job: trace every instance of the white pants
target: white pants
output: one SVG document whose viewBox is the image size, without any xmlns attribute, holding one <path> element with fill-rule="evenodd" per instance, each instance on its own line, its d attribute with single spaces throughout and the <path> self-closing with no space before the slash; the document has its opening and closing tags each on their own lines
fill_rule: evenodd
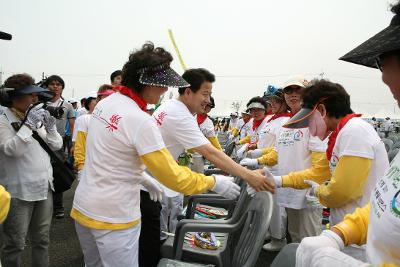
<svg viewBox="0 0 400 267">
<path fill-rule="evenodd" d="M 303 209 L 296 209 L 286 208 L 286 211 L 288 219 L 288 231 L 292 239 L 292 243 L 300 243 L 304 237 L 316 236 L 321 234 L 322 230 L 322 209 L 310 207 Z"/>
<path fill-rule="evenodd" d="M 321 266 L 328 267 L 335 267 L 339 266 L 344 267 L 362 267 L 371 266 L 371 265 L 354 258 L 338 250 L 330 247 L 324 247 L 316 250 L 312 255 L 311 261 L 309 267 L 317 267 Z"/>
<path fill-rule="evenodd" d="M 177 217 L 182 213 L 183 209 L 183 195 L 181 194 L 178 196 L 172 197 L 168 197 L 164 194 L 161 202 L 162 210 L 161 208 L 160 219 L 160 227 L 161 231 L 172 233 L 175 233 L 175 230 L 178 222 Z M 167 238 L 167 235 L 161 232 L 161 234 L 160 239 L 163 240 Z"/>
<path fill-rule="evenodd" d="M 272 238 L 278 239 L 282 239 L 286 237 L 287 221 L 287 216 L 285 208 L 278 205 L 276 199 L 276 194 L 274 194 L 273 197 L 274 198 L 273 205 L 273 211 L 270 223 L 270 234 Z"/>
<path fill-rule="evenodd" d="M 119 230 L 99 230 L 88 228 L 75 221 L 75 226 L 76 230 L 84 256 L 85 266 L 88 267 L 138 267 L 138 248 L 141 225 L 139 224 L 127 229 Z"/>
</svg>

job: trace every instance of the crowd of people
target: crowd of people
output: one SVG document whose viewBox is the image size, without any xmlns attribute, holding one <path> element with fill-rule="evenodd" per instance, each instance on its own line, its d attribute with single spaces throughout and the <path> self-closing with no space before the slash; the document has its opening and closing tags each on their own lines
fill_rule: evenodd
<svg viewBox="0 0 400 267">
<path fill-rule="evenodd" d="M 179 75 L 170 66 L 173 59 L 169 52 L 149 42 L 130 54 L 122 69 L 111 73 L 110 84 L 104 84 L 80 100 L 80 108 L 76 99 L 65 99 L 62 94 L 66 84 L 60 75 L 52 75 L 38 83 L 28 74 L 16 74 L 7 78 L 2 86 L 0 117 L 0 220 L 2 232 L 1 266 L 20 266 L 28 232 L 32 246 L 32 266 L 50 266 L 48 251 L 52 218 L 61 219 L 69 215 L 75 222 L 75 229 L 84 257 L 85 266 L 157 266 L 160 259 L 160 248 L 169 233 L 174 233 L 184 204 L 184 196 L 212 191 L 228 199 L 237 199 L 242 190 L 232 177 L 239 178 L 247 184 L 246 194 L 253 196 L 262 190 L 273 194 L 273 207 L 265 251 L 280 251 L 273 264 L 279 266 L 400 266 L 400 158 L 396 156 L 390 165 L 384 143 L 378 134 L 376 121 L 369 123 L 351 109 L 350 95 L 340 83 L 322 79 L 307 80 L 301 75 L 289 77 L 286 83 L 280 86 L 268 85 L 263 95 L 251 97 L 240 114 L 232 112 L 229 119 L 211 119 L 208 114 L 218 104 L 212 96 L 215 74 L 204 68 L 192 68 Z M 380 69 L 383 81 L 390 89 L 397 101 L 400 97 L 400 3 L 391 7 L 395 15 L 388 27 L 341 58 L 345 61 Z M 65 214 L 63 192 L 72 186 L 60 190 L 60 181 L 65 179 L 57 160 L 77 178 L 71 214 Z M 191 158 L 202 157 L 227 175 L 204 175 L 201 170 L 190 169 Z M 224 132 L 229 133 L 228 139 L 236 148 L 232 155 L 225 153 L 217 136 Z M 178 88 L 178 97 L 160 103 L 160 98 L 170 88 Z M 322 224 L 323 214 L 329 210 L 329 227 L 324 230 Z M 386 138 L 393 129 L 388 119 L 383 126 Z"/>
</svg>

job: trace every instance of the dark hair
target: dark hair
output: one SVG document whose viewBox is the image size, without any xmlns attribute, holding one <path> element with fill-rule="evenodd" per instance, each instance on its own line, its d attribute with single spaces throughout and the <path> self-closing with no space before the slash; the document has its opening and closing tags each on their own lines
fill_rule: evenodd
<svg viewBox="0 0 400 267">
<path fill-rule="evenodd" d="M 64 81 L 60 76 L 56 75 L 52 75 L 50 76 L 44 81 L 43 85 L 46 87 L 48 87 L 48 86 L 51 82 L 55 81 L 59 82 L 62 86 L 63 90 L 65 87 L 65 83 Z"/>
<path fill-rule="evenodd" d="M 93 100 L 96 100 L 96 98 L 90 97 L 88 97 L 85 102 L 84 105 L 85 108 L 88 112 L 89 110 L 89 106 Z"/>
<path fill-rule="evenodd" d="M 139 93 L 146 85 L 141 84 L 139 81 L 141 74 L 137 71 L 146 67 L 154 67 L 163 64 L 170 64 L 173 59 L 171 54 L 162 48 L 160 47 L 155 48 L 153 43 L 148 42 L 143 45 L 141 49 L 130 54 L 128 61 L 124 65 L 122 71 L 122 82 L 121 84 L 134 90 Z"/>
<path fill-rule="evenodd" d="M 349 114 L 353 113 L 352 108 L 351 110 L 350 96 L 343 87 L 343 86 L 337 83 L 334 83 L 324 79 L 318 80 L 313 80 L 307 88 L 305 88 L 302 95 L 303 105 L 304 108 L 314 108 L 316 104 L 324 104 L 326 108 L 328 115 L 332 117 L 339 118 Z"/>
<path fill-rule="evenodd" d="M 190 85 L 190 90 L 195 93 L 199 90 L 201 86 L 204 82 L 208 82 L 212 83 L 215 82 L 215 75 L 203 68 L 198 68 L 196 69 L 189 69 L 184 72 L 182 76 L 183 79 L 187 81 Z M 181 96 L 184 92 L 185 92 L 186 88 L 179 88 L 178 91 Z"/>
<path fill-rule="evenodd" d="M 257 96 L 252 98 L 251 98 L 247 104 L 246 105 L 247 108 L 251 103 L 261 103 L 265 108 L 266 111 L 268 108 L 268 104 L 263 97 Z"/>
<path fill-rule="evenodd" d="M 117 70 L 113 72 L 112 72 L 110 76 L 110 80 L 112 84 L 113 83 L 115 78 L 116 78 L 116 77 L 121 75 L 122 77 L 122 72 L 121 70 Z"/>
<path fill-rule="evenodd" d="M 4 85 L 5 88 L 13 88 L 17 91 L 22 89 L 28 86 L 35 84 L 35 81 L 31 75 L 24 73 L 22 74 L 16 74 L 11 76 L 5 80 Z"/>
<path fill-rule="evenodd" d="M 81 106 L 85 106 L 84 105 L 86 101 L 86 98 L 83 98 L 80 100 Z"/>
</svg>

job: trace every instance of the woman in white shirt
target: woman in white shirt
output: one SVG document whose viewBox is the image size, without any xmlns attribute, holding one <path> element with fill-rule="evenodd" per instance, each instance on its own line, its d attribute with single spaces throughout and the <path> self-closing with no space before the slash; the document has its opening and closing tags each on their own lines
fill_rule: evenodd
<svg viewBox="0 0 400 267">
<path fill-rule="evenodd" d="M 3 155 L 5 174 L 4 185 L 12 197 L 9 214 L 3 225 L 4 233 L 4 247 L 1 260 L 4 266 L 20 266 L 21 258 L 25 245 L 26 234 L 30 231 L 32 244 L 32 266 L 49 266 L 48 251 L 50 226 L 52 217 L 53 203 L 52 195 L 53 187 L 53 171 L 50 161 L 50 157 L 33 136 L 37 134 L 45 141 L 52 150 L 59 150 L 62 146 L 62 138 L 57 132 L 55 118 L 39 106 L 29 109 L 37 100 L 37 94 L 49 91 L 40 87 L 35 86 L 33 78 L 26 74 L 19 74 L 9 77 L 5 82 L 5 87 L 15 89 L 9 92 L 10 100 L 0 118 L 0 151 Z"/>
</svg>

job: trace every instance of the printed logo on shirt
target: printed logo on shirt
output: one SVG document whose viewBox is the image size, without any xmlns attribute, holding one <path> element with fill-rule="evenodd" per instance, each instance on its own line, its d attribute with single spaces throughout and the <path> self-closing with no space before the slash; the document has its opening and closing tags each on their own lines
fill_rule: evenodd
<svg viewBox="0 0 400 267">
<path fill-rule="evenodd" d="M 165 117 L 167 114 L 164 112 L 162 112 L 158 114 L 157 117 L 153 115 L 154 120 L 155 119 L 158 126 L 161 126 Z"/>
<path fill-rule="evenodd" d="M 294 130 L 288 129 L 290 130 L 286 130 L 281 133 L 278 139 L 278 144 L 287 147 L 292 146 L 296 143 L 294 142 L 298 142 L 302 140 L 304 136 L 304 133 L 300 130 Z"/>
<path fill-rule="evenodd" d="M 115 114 L 111 116 L 108 120 L 105 118 L 99 115 L 100 113 L 101 115 L 101 111 L 99 112 L 93 113 L 93 117 L 97 119 L 104 124 L 109 131 L 112 132 L 115 130 L 118 130 L 118 127 L 119 121 L 123 118 L 119 115 Z"/>
</svg>

